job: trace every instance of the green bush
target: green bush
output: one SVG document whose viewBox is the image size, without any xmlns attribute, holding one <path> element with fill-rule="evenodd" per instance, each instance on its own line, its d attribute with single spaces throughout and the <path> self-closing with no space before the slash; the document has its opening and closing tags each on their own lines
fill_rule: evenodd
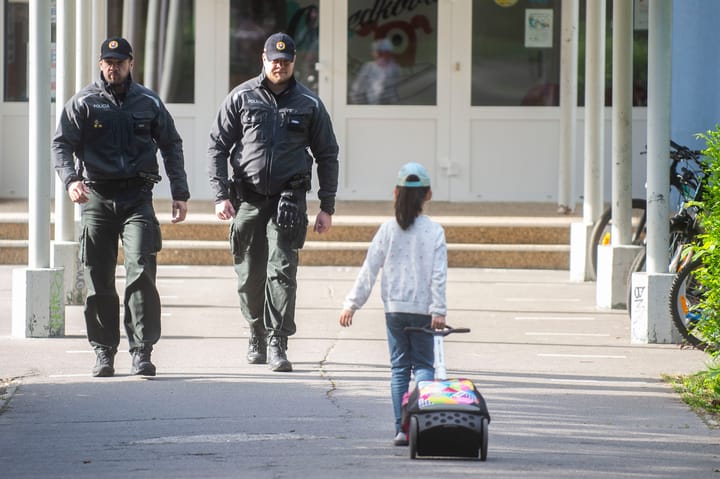
<svg viewBox="0 0 720 479">
<path fill-rule="evenodd" d="M 694 248 L 697 254 L 703 258 L 703 267 L 697 272 L 697 278 L 706 289 L 698 307 L 702 312 L 703 320 L 698 322 L 696 327 L 710 345 L 714 345 L 712 354 L 717 355 L 720 344 L 720 126 L 697 137 L 706 141 L 706 148 L 703 152 L 706 164 L 705 188 L 703 194 L 699 217 L 703 232 Z M 712 377 L 717 382 L 717 374 Z"/>
</svg>

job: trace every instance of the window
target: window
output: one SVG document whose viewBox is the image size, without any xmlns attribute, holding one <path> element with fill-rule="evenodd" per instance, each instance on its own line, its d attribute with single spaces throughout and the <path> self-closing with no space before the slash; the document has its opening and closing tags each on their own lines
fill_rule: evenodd
<svg viewBox="0 0 720 479">
<path fill-rule="evenodd" d="M 156 2 L 136 2 L 131 14 L 124 15 L 123 7 L 132 3 L 121 0 L 108 0 L 108 36 L 123 36 L 131 43 L 134 53 L 133 79 L 156 92 L 168 103 L 194 103 L 195 35 L 194 0 L 181 0 L 177 1 L 163 0 Z"/>
<path fill-rule="evenodd" d="M 472 79 L 471 106 L 553 106 L 559 104 L 560 44 L 560 0 L 519 0 L 515 1 L 493 1 L 473 2 L 472 23 Z"/>
<path fill-rule="evenodd" d="M 419 0 L 408 2 L 388 2 L 384 4 L 385 8 L 378 8 L 377 0 L 348 0 L 348 19 L 347 100 L 349 104 L 435 105 L 437 96 L 437 29 L 438 9 L 437 0 Z"/>
<path fill-rule="evenodd" d="M 28 102 L 28 83 L 29 5 L 28 0 L 5 0 L 4 5 L 5 18 L 4 33 L 4 101 L 11 102 Z M 56 23 L 55 8 L 55 2 L 51 1 L 51 10 L 51 97 L 54 102 L 55 94 L 55 27 Z"/>
<path fill-rule="evenodd" d="M 123 5 L 129 3 L 122 0 L 108 0 L 108 36 L 123 36 L 129 40 L 135 53 L 133 79 L 158 92 L 167 103 L 193 103 L 194 97 L 194 0 L 147 2 L 138 2 L 132 17 L 128 15 L 127 24 L 123 24 Z M 27 101 L 28 75 L 29 8 L 27 0 L 5 0 L 5 27 L 4 56 L 5 66 L 4 101 Z M 52 5 L 51 41 L 52 81 L 51 89 L 53 100 L 55 96 L 55 1 Z M 157 11 L 151 13 L 148 9 L 151 4 L 157 6 Z M 149 24 L 148 17 L 157 19 Z M 147 41 L 151 35 L 154 42 Z"/>
<path fill-rule="evenodd" d="M 472 26 L 472 91 L 471 105 L 477 106 L 559 106 L 561 0 L 497 0 L 493 1 L 473 1 Z M 633 39 L 633 106 L 647 106 L 647 61 L 648 39 L 646 19 L 647 15 L 647 3 L 635 2 L 635 25 Z M 578 106 L 584 106 L 586 1 L 591 0 L 580 1 L 579 17 Z M 611 106 L 612 90 L 612 2 L 608 1 L 606 23 L 606 105 Z"/>
<path fill-rule="evenodd" d="M 258 75 L 262 69 L 262 62 L 261 58 L 266 38 L 275 32 L 285 32 L 295 39 L 296 47 L 295 78 L 317 93 L 319 88 L 316 67 L 318 61 L 319 17 L 318 0 L 266 0 L 262 1 L 244 0 L 230 0 L 230 85 L 233 87 Z"/>
<path fill-rule="evenodd" d="M 632 97 L 634 106 L 647 106 L 647 78 L 648 28 L 647 23 L 648 7 L 646 3 L 636 1 L 634 5 L 635 9 L 634 16 L 633 41 L 633 90 Z M 605 106 L 612 106 L 612 8 L 613 2 L 607 2 L 606 22 L 605 77 Z M 578 105 L 584 106 L 585 58 L 586 1 L 580 1 L 579 24 Z"/>
</svg>

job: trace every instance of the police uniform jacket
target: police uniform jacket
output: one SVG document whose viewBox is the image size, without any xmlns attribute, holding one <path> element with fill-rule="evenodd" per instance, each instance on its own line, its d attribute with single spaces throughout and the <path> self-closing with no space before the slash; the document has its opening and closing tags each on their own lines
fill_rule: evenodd
<svg viewBox="0 0 720 479">
<path fill-rule="evenodd" d="M 71 98 L 65 106 L 52 143 L 52 152 L 56 171 L 66 188 L 73 182 L 85 179 L 100 182 L 136 179 L 143 173 L 158 175 L 157 149 L 160 149 L 171 185 L 171 193 L 174 200 L 187 201 L 190 197 L 185 170 L 181 139 L 175 127 L 173 119 L 156 93 L 129 78 L 124 101 L 118 102 L 101 75 L 99 80 L 85 87 Z M 74 163 L 73 152 L 79 161 L 78 166 Z"/>
<path fill-rule="evenodd" d="M 287 89 L 276 96 L 265 85 L 265 72 L 233 89 L 223 102 L 211 130 L 208 153 L 209 157 L 209 174 L 216 202 L 229 199 L 228 182 L 228 157 L 232 168 L 232 177 L 242 183 L 243 187 L 261 195 L 270 196 L 279 195 L 293 177 L 310 173 L 314 156 L 317 166 L 320 208 L 333 215 L 338 173 L 338 147 L 328 112 L 318 96 L 306 87 L 292 78 Z"/>
</svg>

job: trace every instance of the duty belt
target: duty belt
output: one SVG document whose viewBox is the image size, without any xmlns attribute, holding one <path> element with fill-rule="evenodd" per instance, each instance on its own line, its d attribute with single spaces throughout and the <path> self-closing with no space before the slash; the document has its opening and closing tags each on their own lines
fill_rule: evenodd
<svg viewBox="0 0 720 479">
<path fill-rule="evenodd" d="M 144 178 L 137 177 L 133 178 L 116 180 L 85 180 L 84 183 L 93 190 L 104 193 L 112 193 L 131 189 L 135 189 L 143 187 L 147 187 L 152 188 L 153 183 Z"/>
</svg>

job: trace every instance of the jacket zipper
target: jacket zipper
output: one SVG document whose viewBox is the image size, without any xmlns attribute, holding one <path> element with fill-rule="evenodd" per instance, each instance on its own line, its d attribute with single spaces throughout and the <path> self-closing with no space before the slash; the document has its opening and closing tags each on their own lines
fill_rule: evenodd
<svg viewBox="0 0 720 479">
<path fill-rule="evenodd" d="M 277 99 L 272 92 L 268 91 L 268 94 L 271 98 L 273 107 L 272 118 L 271 146 L 270 151 L 270 155 L 267 167 L 266 176 L 266 184 L 265 193 L 268 198 L 270 195 L 271 169 L 273 165 L 274 155 L 274 147 L 276 138 L 277 126 L 277 121 L 279 113 Z"/>
</svg>

